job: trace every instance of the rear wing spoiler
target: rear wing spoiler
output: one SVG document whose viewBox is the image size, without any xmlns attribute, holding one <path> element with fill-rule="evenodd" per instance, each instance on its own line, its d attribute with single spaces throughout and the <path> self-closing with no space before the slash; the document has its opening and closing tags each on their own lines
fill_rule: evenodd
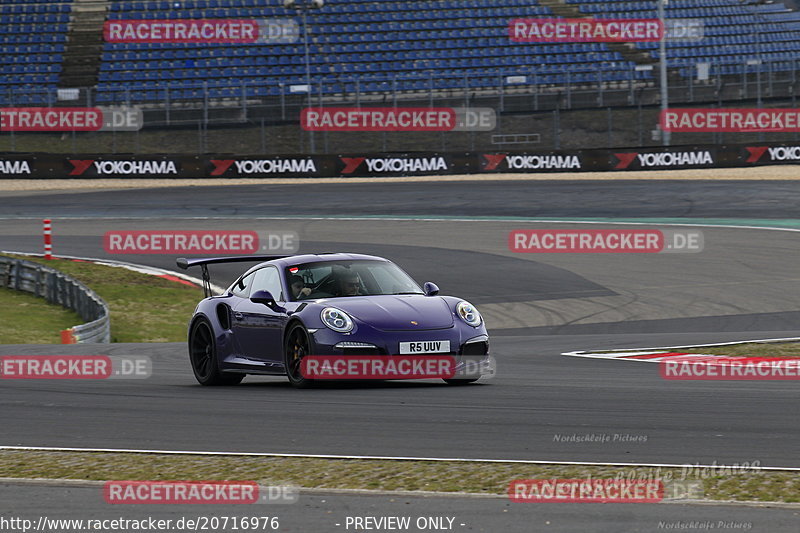
<svg viewBox="0 0 800 533">
<path fill-rule="evenodd" d="M 289 257 L 285 255 L 272 256 L 260 255 L 245 256 L 240 256 L 221 257 L 186 259 L 188 258 L 177 258 L 176 263 L 179 268 L 186 270 L 194 266 L 201 266 L 204 296 L 209 298 L 212 294 L 210 276 L 207 265 L 212 264 L 246 262 L 262 262 Z"/>
</svg>

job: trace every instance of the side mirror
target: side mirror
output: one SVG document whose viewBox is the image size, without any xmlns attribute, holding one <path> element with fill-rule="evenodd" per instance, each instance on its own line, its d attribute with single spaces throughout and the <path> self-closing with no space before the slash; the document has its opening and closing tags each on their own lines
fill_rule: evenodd
<svg viewBox="0 0 800 533">
<path fill-rule="evenodd" d="M 423 287 L 424 292 L 426 296 L 433 296 L 438 295 L 439 291 L 439 289 L 437 285 L 431 282 L 426 282 Z"/>
<path fill-rule="evenodd" d="M 254 303 L 260 303 L 266 305 L 271 308 L 276 304 L 274 298 L 270 292 L 266 290 L 258 290 L 253 293 L 250 297 L 250 301 Z"/>
</svg>

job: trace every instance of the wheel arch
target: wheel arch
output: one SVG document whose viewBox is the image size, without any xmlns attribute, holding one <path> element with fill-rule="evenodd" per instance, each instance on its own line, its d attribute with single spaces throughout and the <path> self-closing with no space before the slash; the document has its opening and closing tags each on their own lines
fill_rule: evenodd
<svg viewBox="0 0 800 533">
<path fill-rule="evenodd" d="M 212 329 L 212 336 L 214 333 L 214 325 L 209 317 L 203 312 L 198 312 L 191 318 L 189 324 L 187 337 L 190 337 L 191 332 L 197 323 L 203 320 L 207 322 Z"/>
<path fill-rule="evenodd" d="M 301 318 L 297 316 L 292 316 L 287 322 L 282 334 L 282 344 L 285 349 L 287 334 L 291 328 L 298 324 L 302 326 L 308 333 L 308 328 Z M 313 341 L 309 332 L 309 340 Z"/>
</svg>

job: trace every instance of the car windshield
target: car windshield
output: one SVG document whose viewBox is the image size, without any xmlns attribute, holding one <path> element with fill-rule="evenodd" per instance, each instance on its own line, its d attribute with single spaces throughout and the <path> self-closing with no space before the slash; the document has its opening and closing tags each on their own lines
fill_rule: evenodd
<svg viewBox="0 0 800 533">
<path fill-rule="evenodd" d="M 320 298 L 404 294 L 424 294 L 419 285 L 397 266 L 389 261 L 369 260 L 357 260 L 353 261 L 327 261 L 301 264 L 287 267 L 286 275 L 294 301 Z"/>
</svg>

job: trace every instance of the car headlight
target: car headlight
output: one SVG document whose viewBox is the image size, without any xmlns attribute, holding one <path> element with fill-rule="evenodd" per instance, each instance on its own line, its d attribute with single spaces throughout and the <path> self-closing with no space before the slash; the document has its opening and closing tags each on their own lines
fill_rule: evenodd
<svg viewBox="0 0 800 533">
<path fill-rule="evenodd" d="M 344 312 L 336 308 L 329 307 L 322 310 L 321 314 L 321 318 L 324 324 L 329 328 L 337 332 L 344 333 L 351 332 L 354 326 L 352 319 Z"/>
<path fill-rule="evenodd" d="M 469 325 L 473 327 L 476 327 L 480 325 L 482 321 L 481 315 L 473 305 L 466 301 L 462 301 L 457 304 L 456 309 L 458 315 Z"/>
</svg>

